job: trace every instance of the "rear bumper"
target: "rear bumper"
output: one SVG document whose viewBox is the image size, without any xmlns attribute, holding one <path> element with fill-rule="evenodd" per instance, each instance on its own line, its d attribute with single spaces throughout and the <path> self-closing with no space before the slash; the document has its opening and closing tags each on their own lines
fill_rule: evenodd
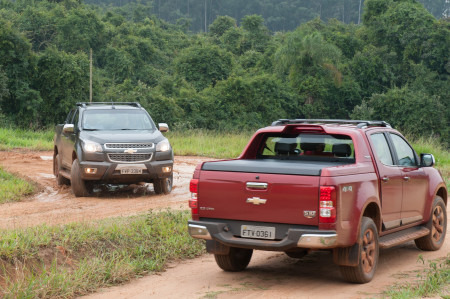
<svg viewBox="0 0 450 299">
<path fill-rule="evenodd" d="M 286 229 L 284 238 L 277 240 L 269 240 L 242 238 L 234 234 L 230 229 L 229 225 L 225 222 L 221 223 L 217 222 L 199 221 L 190 220 L 188 223 L 188 230 L 190 235 L 195 238 L 209 240 L 215 240 L 227 246 L 254 249 L 280 251 L 284 251 L 295 248 L 320 249 L 327 249 L 336 247 L 337 243 L 337 233 L 334 231 L 326 231 L 310 228 L 304 228 L 296 227 Z M 270 226 L 277 226 L 275 223 Z"/>
</svg>

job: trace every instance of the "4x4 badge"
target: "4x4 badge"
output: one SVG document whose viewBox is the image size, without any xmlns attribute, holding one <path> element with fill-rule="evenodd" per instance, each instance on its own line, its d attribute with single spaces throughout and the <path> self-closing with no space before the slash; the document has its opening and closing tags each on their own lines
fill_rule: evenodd
<svg viewBox="0 0 450 299">
<path fill-rule="evenodd" d="M 124 150 L 124 153 L 132 154 L 137 152 L 137 150 L 131 149 L 126 149 L 128 150 Z"/>
<path fill-rule="evenodd" d="M 246 203 L 251 203 L 255 205 L 265 204 L 267 200 L 268 199 L 262 199 L 258 197 L 255 197 L 251 198 L 247 198 Z"/>
</svg>

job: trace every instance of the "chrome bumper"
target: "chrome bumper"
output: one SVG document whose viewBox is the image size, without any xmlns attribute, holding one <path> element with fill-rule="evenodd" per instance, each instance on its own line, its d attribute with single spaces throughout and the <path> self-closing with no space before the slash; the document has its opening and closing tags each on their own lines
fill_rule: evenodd
<svg viewBox="0 0 450 299">
<path fill-rule="evenodd" d="M 283 240 L 265 240 L 234 237 L 231 231 L 224 231 L 222 228 L 226 225 L 216 223 L 196 221 L 189 221 L 188 226 L 188 233 L 194 238 L 208 240 L 216 240 L 223 244 L 230 246 L 268 250 L 286 250 L 292 248 L 325 249 L 332 248 L 337 246 L 337 235 L 334 231 L 321 232 L 317 231 L 291 229 Z"/>
</svg>

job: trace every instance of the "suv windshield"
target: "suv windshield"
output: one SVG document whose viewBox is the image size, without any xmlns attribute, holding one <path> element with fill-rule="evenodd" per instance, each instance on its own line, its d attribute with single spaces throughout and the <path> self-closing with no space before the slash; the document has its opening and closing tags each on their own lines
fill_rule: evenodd
<svg viewBox="0 0 450 299">
<path fill-rule="evenodd" d="M 311 160 L 354 161 L 354 148 L 352 140 L 349 136 L 341 135 L 333 135 L 303 134 L 304 133 L 296 135 L 268 135 L 265 139 L 258 153 L 258 158 L 262 159 L 267 158 L 271 159 L 296 160 Z"/>
<path fill-rule="evenodd" d="M 96 110 L 87 110 L 83 113 L 82 126 L 83 130 L 151 130 L 155 128 L 146 112 L 140 110 L 126 110 L 116 109 L 100 110 L 94 109 Z"/>
</svg>

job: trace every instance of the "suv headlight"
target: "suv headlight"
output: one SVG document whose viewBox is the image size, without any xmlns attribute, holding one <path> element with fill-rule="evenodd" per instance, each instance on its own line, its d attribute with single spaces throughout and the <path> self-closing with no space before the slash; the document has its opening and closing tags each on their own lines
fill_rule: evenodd
<svg viewBox="0 0 450 299">
<path fill-rule="evenodd" d="M 162 141 L 158 143 L 157 143 L 156 147 L 156 151 L 161 152 L 169 151 L 171 148 L 169 141 L 166 139 Z"/>
<path fill-rule="evenodd" d="M 84 151 L 88 153 L 100 152 L 104 151 L 102 149 L 102 146 L 98 143 L 90 141 L 84 141 L 83 143 L 83 147 Z"/>
</svg>

